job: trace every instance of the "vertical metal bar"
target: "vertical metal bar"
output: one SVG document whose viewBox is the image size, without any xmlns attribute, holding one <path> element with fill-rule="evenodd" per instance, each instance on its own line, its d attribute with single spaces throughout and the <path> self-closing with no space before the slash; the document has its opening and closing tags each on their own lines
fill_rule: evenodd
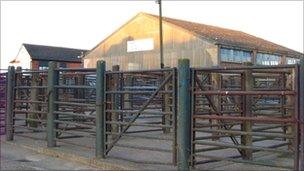
<svg viewBox="0 0 304 171">
<path fill-rule="evenodd" d="M 124 75 L 122 72 L 120 75 L 119 73 L 119 78 L 120 82 L 119 86 L 119 90 L 123 90 L 125 85 L 125 82 Z M 125 101 L 124 97 L 125 98 L 124 94 L 121 94 L 120 97 L 119 102 L 120 100 L 120 109 L 123 110 L 124 110 L 125 107 L 124 104 L 125 106 L 124 99 Z M 119 119 L 122 123 L 124 120 L 124 114 L 121 114 L 119 118 Z M 123 129 L 123 125 L 120 126 L 120 131 L 124 130 Z"/>
<path fill-rule="evenodd" d="M 282 117 L 286 117 L 287 110 L 284 106 L 286 105 L 286 96 L 282 95 L 281 98 L 281 109 Z M 287 77 L 286 73 L 282 73 L 282 87 L 280 87 L 284 90 L 288 90 L 288 88 L 286 87 L 288 87 L 286 83 Z M 283 129 L 283 133 L 286 134 L 287 132 L 287 128 L 284 124 L 282 128 Z M 288 140 L 287 138 L 283 138 L 284 141 Z"/>
<path fill-rule="evenodd" d="M 245 105 L 243 111 L 244 109 L 243 116 L 246 117 L 252 117 L 252 102 L 251 98 L 253 98 L 249 95 L 245 96 L 245 102 L 244 100 Z M 248 91 L 252 90 L 252 89 L 254 82 L 251 70 L 246 70 L 244 75 L 245 77 L 245 90 Z M 242 135 L 241 138 L 241 144 L 244 145 L 248 146 L 252 146 L 252 136 L 250 135 Z M 249 121 L 244 121 L 244 122 L 242 125 L 242 131 L 248 132 L 252 132 L 252 123 Z M 250 149 L 244 149 L 242 153 L 243 160 L 244 159 L 252 159 L 252 150 Z"/>
<path fill-rule="evenodd" d="M 292 144 L 293 146 L 292 150 L 294 150 L 294 169 L 295 171 L 299 170 L 300 148 L 299 144 L 301 139 L 299 135 L 300 128 L 299 125 L 299 105 L 298 103 L 300 99 L 295 96 L 297 95 L 295 95 L 291 98 L 294 98 L 294 112 L 292 117 L 296 122 L 293 126 L 293 130 L 292 130 L 294 137 Z M 299 79 L 299 71 L 300 67 L 297 65 L 296 64 L 294 70 L 296 71 L 294 72 L 295 76 L 293 80 L 294 88 L 294 89 L 299 96 L 299 92 L 300 94 L 299 87 L 300 82 Z"/>
<path fill-rule="evenodd" d="M 97 75 L 96 82 L 96 150 L 95 152 L 96 158 L 104 158 L 105 156 L 105 115 L 104 111 L 105 97 L 105 68 L 106 66 L 104 61 L 99 61 L 97 62 L 96 75 Z"/>
<path fill-rule="evenodd" d="M 49 69 L 48 70 L 48 83 L 47 87 L 48 97 L 48 105 L 47 124 L 47 146 L 50 147 L 55 147 L 56 145 L 55 136 L 56 136 L 54 119 L 56 118 L 54 111 L 56 111 L 58 107 L 58 105 L 53 102 L 56 101 L 58 97 L 57 89 L 55 89 L 55 85 L 58 85 L 59 79 L 59 72 L 55 70 L 57 66 L 57 63 L 52 61 L 48 64 Z"/>
<path fill-rule="evenodd" d="M 80 85 L 85 85 L 85 75 L 79 75 L 75 77 L 77 85 L 82 86 Z M 85 89 L 78 89 L 75 94 L 76 98 L 80 99 L 84 99 L 85 97 Z"/>
<path fill-rule="evenodd" d="M 119 108 L 119 94 L 113 94 L 112 101 L 112 109 L 114 110 L 118 110 Z M 113 84 L 112 82 L 113 91 L 118 91 L 119 85 L 119 74 L 113 74 L 113 80 L 112 78 Z M 118 133 L 119 129 L 119 125 L 117 124 L 112 124 L 111 127 L 111 132 L 112 132 L 115 134 L 112 134 L 112 139 L 116 139 L 115 132 L 116 133 Z M 119 118 L 119 113 L 113 112 L 111 114 L 111 121 L 117 122 Z M 119 65 L 115 65 L 113 66 L 112 67 L 112 71 L 119 71 Z M 123 126 L 121 125 L 120 125 L 121 127 Z"/>
<path fill-rule="evenodd" d="M 168 112 L 172 111 L 170 109 L 170 94 L 165 93 L 165 94 L 162 95 L 163 101 L 162 107 L 162 111 Z M 163 115 L 162 118 L 162 124 L 166 125 L 170 125 L 170 115 Z M 162 128 L 163 132 L 163 133 L 167 134 L 165 133 L 170 133 L 170 128 Z M 165 86 L 165 91 L 168 91 L 171 83 L 169 81 Z M 165 78 L 170 74 L 172 73 L 168 72 L 164 72 L 164 76 Z"/>
<path fill-rule="evenodd" d="M 172 161 L 174 166 L 178 165 L 177 164 L 177 136 L 176 138 L 177 132 L 176 128 L 177 120 L 177 95 L 177 87 L 176 68 L 173 68 L 172 73 L 173 71 L 172 82 L 172 91 L 173 89 L 172 98 L 172 106 L 173 104 L 172 111 L 172 118 L 173 134 L 172 132 L 173 138 L 173 156 Z"/>
<path fill-rule="evenodd" d="M 292 68 L 291 76 L 288 80 L 286 84 L 287 87 L 288 85 L 288 89 L 290 89 L 294 91 L 297 91 L 296 86 L 298 84 L 296 70 L 297 67 L 296 66 L 293 70 Z M 294 96 L 289 95 L 284 97 L 286 97 L 286 106 L 294 106 L 295 108 L 295 103 L 297 102 Z M 299 109 L 294 108 L 294 110 L 288 110 L 287 109 L 286 118 L 295 118 L 296 110 L 298 110 Z M 294 135 L 294 125 L 288 125 L 286 129 L 286 134 L 290 134 Z M 293 150 L 292 148 L 294 145 L 294 140 L 290 139 L 288 139 L 289 144 L 288 147 L 289 150 Z"/>
<path fill-rule="evenodd" d="M 178 169 L 181 170 L 189 170 L 189 161 L 191 146 L 191 130 L 190 125 L 191 121 L 190 110 L 190 63 L 189 59 L 179 59 L 178 62 L 178 106 L 177 127 L 177 139 L 178 149 Z"/>
<path fill-rule="evenodd" d="M 221 77 L 220 73 L 211 73 L 211 84 L 213 88 L 217 90 L 221 90 Z M 213 102 L 217 112 L 218 110 L 220 114 L 222 110 L 221 107 L 221 103 L 222 103 L 221 99 L 221 95 L 214 95 L 212 99 Z M 213 132 L 212 135 L 212 140 L 214 141 L 219 140 L 219 133 L 215 132 Z M 211 120 L 211 124 L 214 125 L 218 125 L 219 123 L 219 121 L 215 119 L 213 120 Z M 214 130 L 219 130 L 220 128 L 220 126 L 211 126 L 211 129 Z M 214 110 L 213 112 L 215 112 Z"/>
<path fill-rule="evenodd" d="M 13 133 L 13 114 L 14 104 L 14 96 L 15 78 L 15 68 L 12 66 L 11 65 L 8 69 L 7 80 L 7 87 L 6 112 L 6 123 L 5 127 L 6 133 L 6 140 L 8 141 L 12 141 L 14 136 Z"/>
<path fill-rule="evenodd" d="M 19 65 L 16 69 L 15 80 L 15 86 L 21 86 L 22 84 L 22 69 Z M 15 92 L 15 99 L 21 99 L 22 91 L 23 90 L 17 89 L 13 92 Z M 18 104 L 15 104 L 14 108 L 18 110 L 22 110 L 22 104 L 20 103 L 16 103 Z M 25 119 L 25 124 L 28 125 L 28 121 L 26 120 Z M 26 112 L 25 117 L 28 118 L 28 113 L 27 114 Z M 28 103 L 25 104 L 28 105 Z"/>
<path fill-rule="evenodd" d="M 303 58 L 300 62 L 299 78 L 299 88 L 298 88 L 300 92 L 298 93 L 299 97 L 299 106 L 300 114 L 299 112 L 300 126 L 300 138 L 301 138 L 299 146 L 301 147 L 300 152 L 299 160 L 300 160 L 299 166 L 298 170 L 304 170 L 304 104 L 303 106 L 304 102 L 304 60 Z"/>
<path fill-rule="evenodd" d="M 124 109 L 126 110 L 130 110 L 132 108 L 132 104 L 131 100 L 132 98 L 131 94 L 127 93 L 126 93 L 122 96 L 124 96 Z M 125 85 L 123 86 L 127 86 L 129 87 L 133 86 L 132 81 L 133 83 L 132 79 L 132 75 L 126 75 L 125 78 Z"/>
<path fill-rule="evenodd" d="M 39 85 L 38 80 L 39 82 L 39 73 L 32 73 L 31 82 L 31 86 L 37 86 Z M 33 88 L 31 89 L 30 90 L 30 97 L 32 101 L 38 101 L 38 89 L 34 88 Z M 38 104 L 36 103 L 30 103 L 30 111 L 36 111 L 40 110 L 38 108 Z M 30 127 L 35 127 L 35 129 L 38 125 L 38 122 L 32 121 L 28 121 L 28 123 Z M 35 113 L 29 113 L 29 119 L 35 119 L 39 118 L 36 116 L 39 114 Z"/>
<path fill-rule="evenodd" d="M 191 103 L 190 101 L 191 107 L 191 154 L 190 163 L 191 167 L 194 167 L 195 165 L 195 156 L 194 158 L 195 152 L 195 145 L 194 143 L 196 134 L 195 136 L 195 133 L 194 129 L 195 127 L 195 120 L 193 116 L 194 116 L 196 107 L 195 103 L 196 97 L 194 93 L 192 93 L 196 91 L 195 87 L 196 87 L 195 77 L 197 73 L 196 72 L 194 69 L 191 72 L 191 91 L 193 91 L 189 94 L 191 94 Z"/>
</svg>

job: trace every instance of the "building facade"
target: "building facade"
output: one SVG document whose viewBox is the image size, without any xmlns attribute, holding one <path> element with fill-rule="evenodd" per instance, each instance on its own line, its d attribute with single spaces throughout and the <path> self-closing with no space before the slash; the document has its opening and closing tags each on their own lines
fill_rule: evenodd
<svg viewBox="0 0 304 171">
<path fill-rule="evenodd" d="M 48 68 L 48 64 L 50 61 L 54 61 L 58 63 L 58 67 L 65 68 L 78 68 L 82 67 L 81 57 L 82 57 L 87 50 L 77 49 L 59 47 L 49 46 L 40 45 L 26 44 L 22 44 L 22 45 L 17 55 L 17 56 L 9 63 L 16 67 L 21 67 L 24 69 L 31 69 L 35 70 L 42 69 L 46 69 Z"/>
<path fill-rule="evenodd" d="M 203 24 L 163 17 L 163 35 L 164 63 L 166 67 L 176 67 L 179 58 L 189 58 L 192 67 L 203 67 L 224 66 L 239 65 L 245 63 L 250 63 L 258 65 L 267 65 L 294 64 L 304 57 L 302 53 L 287 48 L 243 32 Z M 85 68 L 95 68 L 97 60 L 105 60 L 107 64 L 107 69 L 111 69 L 112 65 L 120 65 L 121 70 L 140 69 L 155 69 L 160 67 L 159 38 L 159 21 L 158 16 L 145 13 L 140 13 L 129 21 L 92 49 L 86 53 L 83 59 L 83 64 Z"/>
</svg>

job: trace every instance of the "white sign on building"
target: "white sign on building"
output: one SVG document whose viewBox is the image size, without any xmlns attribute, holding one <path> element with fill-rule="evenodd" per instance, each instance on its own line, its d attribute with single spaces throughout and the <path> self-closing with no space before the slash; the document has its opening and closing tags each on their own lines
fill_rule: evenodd
<svg viewBox="0 0 304 171">
<path fill-rule="evenodd" d="M 154 48 L 154 43 L 153 38 L 149 38 L 147 39 L 143 39 L 137 40 L 127 41 L 127 52 L 133 52 L 144 51 L 153 50 Z"/>
</svg>

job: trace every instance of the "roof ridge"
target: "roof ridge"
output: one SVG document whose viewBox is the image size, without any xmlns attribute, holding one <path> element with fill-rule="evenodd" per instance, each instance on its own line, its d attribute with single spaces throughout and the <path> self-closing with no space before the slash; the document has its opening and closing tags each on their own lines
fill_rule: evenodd
<svg viewBox="0 0 304 171">
<path fill-rule="evenodd" d="M 84 49 L 80 49 L 67 47 L 57 46 L 43 45 L 36 44 L 22 43 L 22 45 L 30 46 L 34 46 L 47 47 L 56 48 L 67 49 L 76 50 L 87 51 L 89 50 Z"/>
<path fill-rule="evenodd" d="M 174 18 L 163 16 L 164 19 L 176 20 L 178 21 L 191 23 L 201 25 L 212 27 L 220 28 L 221 29 L 225 29 L 230 31 L 239 32 L 246 33 L 240 30 L 236 30 L 224 27 L 218 26 L 207 24 L 200 23 L 192 21 L 180 19 Z M 154 17 L 158 17 L 157 15 L 146 13 L 143 12 L 143 13 Z M 174 24 L 173 22 L 172 24 Z M 246 34 L 248 34 L 247 32 Z"/>
</svg>

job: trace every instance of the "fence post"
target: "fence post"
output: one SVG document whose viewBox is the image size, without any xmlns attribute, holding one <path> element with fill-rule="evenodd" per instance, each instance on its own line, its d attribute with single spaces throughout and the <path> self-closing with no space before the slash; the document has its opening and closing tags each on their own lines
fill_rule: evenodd
<svg viewBox="0 0 304 171">
<path fill-rule="evenodd" d="M 96 75 L 96 122 L 96 153 L 95 151 L 96 158 L 104 158 L 105 156 L 105 114 L 104 110 L 105 98 L 105 61 L 99 61 L 97 62 Z"/>
<path fill-rule="evenodd" d="M 221 75 L 218 73 L 211 73 L 211 84 L 213 88 L 214 89 L 220 91 L 221 89 Z M 213 112 L 219 112 L 220 114 L 222 110 L 221 107 L 221 95 L 216 95 L 212 97 L 212 100 L 216 111 Z M 216 131 L 218 130 L 222 127 L 216 125 L 219 125 L 219 120 L 213 119 L 211 119 L 211 125 L 215 125 L 216 126 L 212 126 L 209 128 Z M 221 135 L 217 132 L 213 132 L 212 135 L 212 141 L 214 141 L 219 140 L 220 136 Z"/>
<path fill-rule="evenodd" d="M 31 103 L 30 104 L 30 111 L 34 111 L 33 113 L 29 113 L 28 119 L 37 119 L 38 117 L 37 111 L 39 111 L 39 104 L 34 102 L 33 102 Z M 30 95 L 31 101 L 38 101 L 38 97 L 39 91 L 37 88 L 34 88 L 30 89 Z M 39 84 L 39 73 L 32 73 L 31 82 L 31 86 L 38 86 Z M 26 122 L 29 124 L 30 128 L 31 127 L 37 128 L 38 124 L 38 122 L 29 120 L 29 121 Z"/>
<path fill-rule="evenodd" d="M 14 136 L 13 133 L 13 112 L 14 104 L 13 106 L 14 100 L 14 96 L 15 78 L 15 70 L 14 66 L 10 66 L 8 69 L 7 78 L 6 77 L 7 83 L 7 87 L 6 112 L 6 121 L 5 125 L 6 135 L 6 140 L 8 141 L 12 141 Z"/>
<path fill-rule="evenodd" d="M 178 170 L 189 170 L 189 168 L 190 162 L 189 164 L 191 145 L 191 129 L 190 125 L 191 123 L 190 104 L 190 70 L 189 59 L 179 59 L 178 62 L 178 103 L 177 126 L 177 151 L 178 157 L 177 155 L 178 161 L 177 160 Z"/>
<path fill-rule="evenodd" d="M 16 69 L 15 80 L 15 86 L 22 85 L 22 67 L 18 66 Z M 21 91 L 17 89 L 15 92 L 15 98 L 17 99 L 21 99 Z M 17 103 L 16 105 L 15 103 L 15 108 L 19 110 L 21 110 L 22 105 L 21 103 Z M 26 113 L 26 117 L 27 119 L 27 115 Z M 26 122 L 27 124 L 27 121 Z"/>
<path fill-rule="evenodd" d="M 166 93 L 162 96 L 163 100 L 162 111 L 165 112 L 170 112 L 171 110 L 171 106 L 170 108 L 171 102 L 172 101 L 170 97 L 171 94 Z M 171 116 L 173 115 L 163 114 L 162 119 L 162 124 L 166 125 L 170 125 L 170 123 L 173 117 Z M 164 127 L 163 129 L 162 127 L 163 133 L 168 134 L 166 133 L 170 133 L 170 128 L 168 128 Z M 169 91 L 170 90 L 170 86 L 173 86 L 169 84 L 171 83 L 167 83 L 165 86 L 165 91 Z M 165 78 L 171 73 L 169 72 L 165 72 L 164 74 Z"/>
<path fill-rule="evenodd" d="M 304 170 L 304 105 L 303 107 L 304 101 L 304 59 L 301 59 L 300 63 L 299 76 L 300 74 L 299 87 L 299 98 L 300 105 L 299 103 L 300 111 L 300 117 L 299 115 L 300 121 L 300 143 L 299 147 L 301 147 L 299 151 L 300 151 L 299 161 L 299 166 L 298 170 Z"/>
<path fill-rule="evenodd" d="M 244 76 L 245 76 L 244 81 L 245 85 L 245 90 L 248 91 L 252 90 L 254 84 L 254 80 L 252 75 L 252 71 L 250 70 L 246 70 Z M 245 96 L 245 100 L 243 116 L 246 117 L 252 117 L 252 98 L 250 95 L 246 95 L 248 96 Z M 247 146 L 252 146 L 252 136 L 250 135 L 241 135 L 241 144 Z M 242 131 L 247 132 L 252 132 L 252 123 L 249 121 L 244 121 L 244 122 L 241 127 Z M 252 150 L 250 149 L 245 149 L 243 150 L 242 151 L 242 158 L 245 159 L 252 159 Z"/>
<path fill-rule="evenodd" d="M 119 95 L 117 94 L 113 94 L 112 97 L 112 103 L 111 103 L 113 111 L 114 110 L 118 110 L 119 108 Z M 114 91 L 118 91 L 119 87 L 119 74 L 114 74 L 112 78 L 112 82 L 113 81 L 111 85 L 112 85 Z M 111 133 L 113 133 L 112 135 L 112 139 L 116 139 L 117 136 L 116 135 L 119 131 L 119 125 L 117 124 L 111 124 Z M 120 121 L 119 120 L 119 113 L 117 113 L 113 112 L 111 115 L 111 121 L 116 122 Z M 119 71 L 119 65 L 115 65 L 113 66 L 112 67 L 112 71 Z M 122 128 L 122 125 L 121 126 Z"/>
<path fill-rule="evenodd" d="M 54 111 L 56 111 L 58 107 L 58 105 L 53 102 L 56 101 L 58 96 L 57 89 L 55 89 L 55 85 L 58 85 L 59 77 L 59 72 L 54 70 L 57 68 L 57 64 L 58 63 L 50 61 L 48 65 L 48 83 L 47 88 L 48 96 L 48 105 L 47 124 L 47 145 L 48 147 L 52 147 L 56 146 L 56 142 L 55 139 L 56 133 L 54 129 L 55 127 L 54 119 L 55 119 Z"/>
</svg>

